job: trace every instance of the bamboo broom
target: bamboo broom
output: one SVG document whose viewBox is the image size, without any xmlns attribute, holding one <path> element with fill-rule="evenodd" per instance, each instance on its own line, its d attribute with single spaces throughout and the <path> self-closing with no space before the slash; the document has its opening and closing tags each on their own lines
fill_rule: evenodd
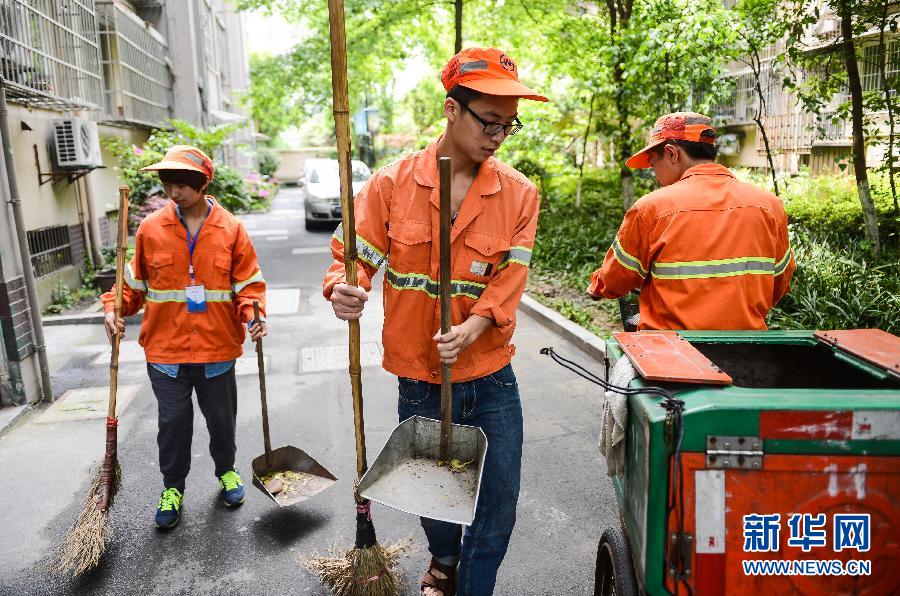
<svg viewBox="0 0 900 596">
<path fill-rule="evenodd" d="M 98 565 L 109 541 L 109 512 L 121 483 L 121 470 L 117 456 L 117 431 L 116 404 L 119 351 L 122 334 L 117 332 L 113 338 L 110 365 L 108 414 L 106 421 L 105 459 L 93 478 L 81 512 L 62 543 L 59 561 L 56 568 L 60 571 L 80 575 Z M 127 224 L 130 187 L 124 186 L 119 189 L 120 203 L 116 255 L 115 318 L 121 317 L 127 232 Z"/>
<path fill-rule="evenodd" d="M 398 580 L 394 568 L 398 554 L 404 549 L 400 546 L 383 547 L 377 541 L 371 516 L 370 501 L 359 496 L 358 481 L 367 470 L 360 360 L 360 328 L 358 320 L 349 320 L 349 366 L 353 403 L 357 464 L 357 481 L 354 487 L 357 520 L 355 546 L 341 557 L 325 558 L 313 558 L 306 561 L 307 567 L 319 574 L 325 584 L 340 596 L 388 596 L 396 593 Z M 329 9 L 334 115 L 337 142 L 341 189 L 344 256 L 347 284 L 357 286 L 357 256 L 352 183 L 346 45 L 343 0 L 328 0 Z"/>
</svg>

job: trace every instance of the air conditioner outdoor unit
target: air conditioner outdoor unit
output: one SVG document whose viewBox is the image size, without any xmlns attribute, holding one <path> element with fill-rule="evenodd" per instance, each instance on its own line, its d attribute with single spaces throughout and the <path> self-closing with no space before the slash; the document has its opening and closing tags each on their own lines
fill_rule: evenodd
<svg viewBox="0 0 900 596">
<path fill-rule="evenodd" d="M 60 169 L 75 169 L 94 168 L 102 166 L 102 159 L 96 122 L 75 118 L 59 118 L 53 120 L 54 130 L 54 149 L 55 165 Z"/>
</svg>

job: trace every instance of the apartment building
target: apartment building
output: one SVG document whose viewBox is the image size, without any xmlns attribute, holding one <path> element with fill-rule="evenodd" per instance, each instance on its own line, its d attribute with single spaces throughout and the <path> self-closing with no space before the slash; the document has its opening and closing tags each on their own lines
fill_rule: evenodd
<svg viewBox="0 0 900 596">
<path fill-rule="evenodd" d="M 849 118 L 837 117 L 838 107 L 850 100 L 845 75 L 840 72 L 831 75 L 844 80 L 842 91 L 835 94 L 823 112 L 817 115 L 805 110 L 798 98 L 782 86 L 784 76 L 795 76 L 796 72 L 788 71 L 776 58 L 785 52 L 785 42 L 781 41 L 761 51 L 760 80 L 766 106 L 760 118 L 766 131 L 776 170 L 793 173 L 806 166 L 814 174 L 836 173 L 842 171 L 842 164 L 849 164 L 852 130 Z M 734 88 L 730 100 L 717 107 L 715 116 L 719 125 L 721 161 L 726 165 L 760 168 L 768 168 L 763 137 L 754 121 L 759 105 L 755 76 L 746 58 L 727 63 L 725 76 L 733 80 Z M 859 71 L 864 92 L 883 92 L 878 65 L 881 58 L 878 30 L 871 30 L 857 37 L 855 41 L 860 50 Z M 819 51 L 840 37 L 840 19 L 823 1 L 818 6 L 820 18 L 808 30 L 804 42 L 809 51 Z M 887 112 L 867 113 L 878 133 L 867 149 L 867 164 L 871 167 L 880 166 L 886 158 L 888 127 Z M 900 37 L 887 30 L 886 47 L 888 78 L 900 76 Z M 734 0 L 726 0 L 726 6 L 733 5 Z"/>
<path fill-rule="evenodd" d="M 245 172 L 256 167 L 251 153 L 240 148 L 253 146 L 253 128 L 237 101 L 237 94 L 250 84 L 241 17 L 225 0 L 0 0 L 0 72 L 8 103 L 8 125 L 27 240 L 40 308 L 47 306 L 57 285 L 77 286 L 85 259 L 99 259 L 101 248 L 114 243 L 119 180 L 114 157 L 103 147 L 102 138 L 117 136 L 139 146 L 153 129 L 173 117 L 206 127 L 225 122 L 248 122 L 219 158 Z M 34 401 L 38 396 L 32 327 L 14 221 L 7 205 L 0 213 L 0 406 Z M 0 159 L 0 198 L 6 206 L 10 192 L 5 164 Z"/>
</svg>

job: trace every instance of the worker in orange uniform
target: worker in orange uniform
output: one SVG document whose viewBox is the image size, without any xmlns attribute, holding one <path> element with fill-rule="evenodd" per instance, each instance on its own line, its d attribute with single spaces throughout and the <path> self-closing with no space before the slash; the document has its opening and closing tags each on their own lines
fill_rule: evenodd
<svg viewBox="0 0 900 596">
<path fill-rule="evenodd" d="M 657 119 L 647 146 L 626 161 L 630 168 L 652 168 L 662 188 L 639 199 L 627 212 L 601 267 L 592 274 L 588 293 L 595 298 L 618 298 L 640 288 L 640 329 L 726 329 L 765 330 L 767 312 L 787 293 L 795 262 L 789 245 L 786 214 L 778 196 L 737 179 L 727 168 L 716 163 L 715 131 L 706 115 L 681 111 Z"/>
<path fill-rule="evenodd" d="M 254 342 L 267 334 L 266 322 L 254 320 L 253 302 L 258 300 L 262 316 L 265 312 L 265 283 L 252 244 L 243 225 L 212 197 L 204 194 L 214 174 L 213 161 L 197 147 L 181 145 L 171 147 L 162 161 L 141 170 L 157 172 L 170 202 L 141 221 L 135 240 L 135 253 L 126 269 L 122 313 L 126 317 L 145 307 L 139 340 L 145 351 L 149 376 L 158 406 L 158 442 L 160 467 L 165 485 L 154 517 L 157 527 L 168 530 L 180 521 L 185 483 L 190 467 L 193 424 L 192 394 L 196 389 L 198 405 L 206 420 L 210 438 L 209 447 L 225 506 L 234 507 L 244 503 L 243 482 L 234 466 L 237 395 L 234 364 L 243 351 L 246 324 Z M 114 314 L 114 290 L 102 295 L 107 333 L 111 341 L 116 332 L 125 332 L 124 320 Z"/>
<path fill-rule="evenodd" d="M 518 118 L 519 98 L 548 101 L 519 82 L 516 63 L 498 48 L 462 50 L 443 69 L 441 79 L 447 94 L 443 107 L 447 122 L 444 134 L 423 150 L 407 156 L 377 172 L 355 198 L 357 246 L 360 261 L 359 288 L 346 285 L 341 227 L 334 233 L 331 244 L 334 260 L 324 279 L 324 294 L 341 320 L 360 318 L 375 272 L 386 263 L 384 286 L 383 368 L 399 377 L 399 420 L 416 415 L 440 419 L 440 363 L 452 364 L 453 422 L 481 427 L 489 443 L 476 516 L 470 527 L 422 518 L 432 558 L 420 586 L 426 596 L 472 595 L 483 596 L 493 593 L 498 568 L 504 558 L 515 522 L 522 449 L 522 413 L 516 378 L 510 363 L 515 347 L 510 343 L 531 257 L 539 210 L 538 190 L 525 176 L 493 157 L 500 145 L 523 127 Z M 439 267 L 439 197 L 438 156 L 452 158 L 451 237 L 452 287 L 452 330 L 446 334 L 440 334 Z"/>
</svg>

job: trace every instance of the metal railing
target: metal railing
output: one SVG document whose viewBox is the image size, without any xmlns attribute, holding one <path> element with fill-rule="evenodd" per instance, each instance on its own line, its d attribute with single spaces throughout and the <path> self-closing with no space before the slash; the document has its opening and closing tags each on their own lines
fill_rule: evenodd
<svg viewBox="0 0 900 596">
<path fill-rule="evenodd" d="M 97 20 L 94 0 L 0 0 L 0 74 L 6 82 L 9 100 L 33 106 L 60 109 L 99 108 L 103 102 L 103 84 L 97 35 Z"/>
<path fill-rule="evenodd" d="M 54 226 L 26 232 L 35 277 L 42 277 L 62 268 L 73 264 L 70 236 L 68 226 Z"/>
<path fill-rule="evenodd" d="M 113 120 L 120 120 L 151 126 L 158 126 L 171 116 L 172 96 L 171 72 L 166 61 L 167 41 L 154 29 L 117 1 L 102 0 L 97 2 L 103 66 L 107 84 L 107 112 Z"/>
</svg>

